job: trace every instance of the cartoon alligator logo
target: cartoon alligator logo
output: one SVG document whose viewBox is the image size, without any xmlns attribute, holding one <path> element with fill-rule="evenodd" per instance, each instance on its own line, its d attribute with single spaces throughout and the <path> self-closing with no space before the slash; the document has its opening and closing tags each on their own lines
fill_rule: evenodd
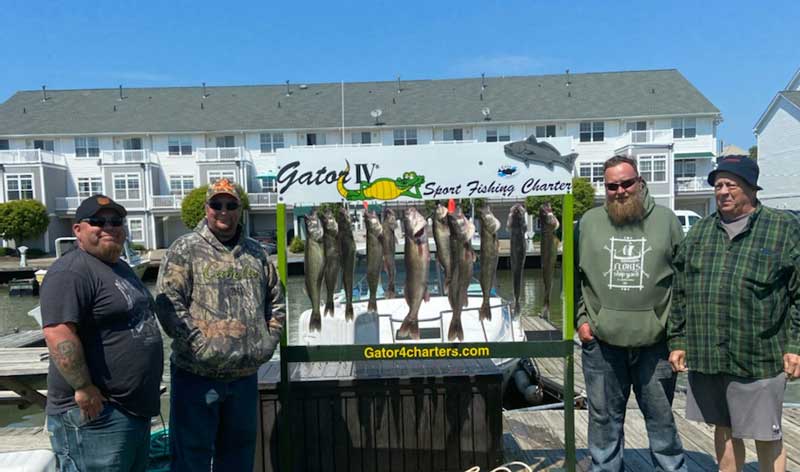
<svg viewBox="0 0 800 472">
<path fill-rule="evenodd" d="M 344 183 L 345 177 L 349 174 L 350 168 L 350 163 L 346 160 L 347 166 L 340 174 L 337 180 L 337 189 L 340 195 L 348 201 L 371 200 L 392 200 L 402 196 L 418 199 L 422 198 L 420 187 L 425 181 L 425 177 L 412 171 L 406 172 L 402 176 L 395 179 L 385 178 L 380 178 L 370 182 L 361 182 L 359 189 L 355 190 L 345 188 Z"/>
</svg>

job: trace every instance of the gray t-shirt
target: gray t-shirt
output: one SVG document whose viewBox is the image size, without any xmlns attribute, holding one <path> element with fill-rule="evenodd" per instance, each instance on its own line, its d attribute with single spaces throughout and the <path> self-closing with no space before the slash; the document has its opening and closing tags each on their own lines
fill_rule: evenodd
<svg viewBox="0 0 800 472">
<path fill-rule="evenodd" d="M 722 219 L 721 220 L 723 227 L 728 235 L 730 240 L 734 238 L 739 234 L 744 231 L 749 221 L 750 213 L 748 213 L 733 220 L 729 221 Z"/>
<path fill-rule="evenodd" d="M 163 368 L 163 349 L 161 335 L 154 313 L 154 302 L 147 289 L 124 261 L 108 264 L 80 249 L 73 249 L 59 259 L 49 268 L 41 289 L 41 311 L 43 327 L 69 322 L 76 325 L 92 381 L 107 398 L 131 414 L 146 417 L 158 415 L 160 408 L 159 391 Z M 51 360 L 48 377 L 46 414 L 58 414 L 76 406 L 73 391 Z"/>
</svg>

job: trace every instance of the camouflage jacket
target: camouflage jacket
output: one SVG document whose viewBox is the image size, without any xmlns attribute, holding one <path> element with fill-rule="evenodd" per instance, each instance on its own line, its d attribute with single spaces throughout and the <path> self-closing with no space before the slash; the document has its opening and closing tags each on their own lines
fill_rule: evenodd
<svg viewBox="0 0 800 472">
<path fill-rule="evenodd" d="M 227 248 L 211 233 L 204 218 L 192 232 L 177 239 L 166 252 L 158 275 L 156 304 L 158 317 L 166 333 L 172 338 L 172 360 L 178 367 L 201 376 L 220 379 L 229 379 L 247 376 L 256 372 L 260 365 L 271 358 L 280 339 L 284 319 L 283 288 L 274 265 L 268 260 L 266 251 L 255 240 L 242 236 L 231 251 Z"/>
</svg>

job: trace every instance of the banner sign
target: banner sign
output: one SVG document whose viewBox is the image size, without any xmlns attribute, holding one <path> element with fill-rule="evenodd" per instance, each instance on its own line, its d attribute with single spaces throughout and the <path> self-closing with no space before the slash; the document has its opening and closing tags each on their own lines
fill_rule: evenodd
<svg viewBox="0 0 800 472">
<path fill-rule="evenodd" d="M 571 140 L 554 138 L 553 143 L 538 142 L 532 137 L 527 140 L 510 143 L 448 143 L 406 146 L 369 146 L 296 147 L 278 150 L 276 157 L 279 170 L 277 174 L 278 198 L 280 203 L 315 205 L 328 202 L 349 201 L 411 201 L 476 198 L 497 199 L 513 199 L 542 195 L 554 195 L 570 193 L 573 167 L 577 154 L 570 154 L 569 144 Z"/>
</svg>

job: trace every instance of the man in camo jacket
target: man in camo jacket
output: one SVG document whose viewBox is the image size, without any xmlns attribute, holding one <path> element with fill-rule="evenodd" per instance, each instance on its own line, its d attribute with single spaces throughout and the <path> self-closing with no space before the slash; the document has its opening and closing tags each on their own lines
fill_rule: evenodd
<svg viewBox="0 0 800 472">
<path fill-rule="evenodd" d="M 242 205 L 238 189 L 226 178 L 211 184 L 206 195 L 205 217 L 192 232 L 181 237 L 172 244 L 163 260 L 158 278 L 157 315 L 164 329 L 172 339 L 170 406 L 170 443 L 172 458 L 171 471 L 210 470 L 213 459 L 214 470 L 237 471 L 253 470 L 257 421 L 257 372 L 260 366 L 271 358 L 280 339 L 284 317 L 283 288 L 274 265 L 268 261 L 267 253 L 258 242 L 245 236 L 239 223 Z"/>
</svg>

